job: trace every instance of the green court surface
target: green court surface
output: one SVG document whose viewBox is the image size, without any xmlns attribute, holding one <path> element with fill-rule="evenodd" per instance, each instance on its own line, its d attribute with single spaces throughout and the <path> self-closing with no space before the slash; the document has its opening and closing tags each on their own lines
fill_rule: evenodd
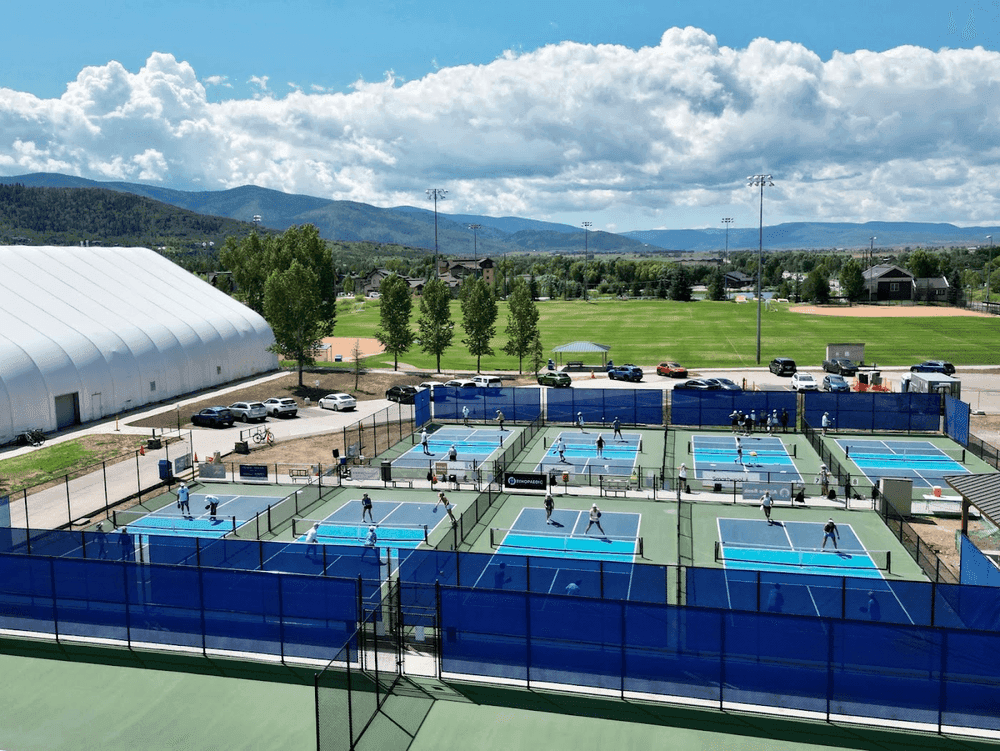
<svg viewBox="0 0 1000 751">
<path fill-rule="evenodd" d="M 314 670 L 251 664 L 199 657 L 172 656 L 79 646 L 2 640 L 0 644 L 0 672 L 4 677 L 4 707 L 0 724 L 0 747 L 8 751 L 74 751 L 88 749 L 132 751 L 139 749 L 315 749 Z"/>
</svg>

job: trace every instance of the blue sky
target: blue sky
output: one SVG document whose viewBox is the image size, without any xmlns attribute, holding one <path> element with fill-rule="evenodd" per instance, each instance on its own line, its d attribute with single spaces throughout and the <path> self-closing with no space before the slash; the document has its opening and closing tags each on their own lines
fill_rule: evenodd
<svg viewBox="0 0 1000 751">
<path fill-rule="evenodd" d="M 52 170 L 102 180 L 129 180 L 188 190 L 219 189 L 252 183 L 280 190 L 383 205 L 422 205 L 424 187 L 449 189 L 448 211 L 530 217 L 616 230 L 715 226 L 723 215 L 748 225 L 755 212 L 743 175 L 761 171 L 775 174 L 764 222 L 903 220 L 993 224 L 1000 209 L 1000 195 L 987 184 L 996 173 L 999 1 L 847 0 L 840 2 L 545 2 L 328 2 L 301 0 L 237 3 L 226 0 L 134 0 L 125 4 L 41 0 L 5 8 L 6 34 L 0 57 L 0 175 Z"/>
</svg>

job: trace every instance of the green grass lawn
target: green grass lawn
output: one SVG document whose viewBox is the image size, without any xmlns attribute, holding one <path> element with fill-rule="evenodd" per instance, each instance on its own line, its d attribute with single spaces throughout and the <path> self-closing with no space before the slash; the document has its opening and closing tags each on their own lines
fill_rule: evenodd
<svg viewBox="0 0 1000 751">
<path fill-rule="evenodd" d="M 671 358 L 691 367 L 747 367 L 756 365 L 756 305 L 701 301 L 689 303 L 653 300 L 603 300 L 589 303 L 578 301 L 546 301 L 538 303 L 542 343 L 547 358 L 554 347 L 581 339 L 611 346 L 610 355 L 616 362 L 649 365 Z M 766 365 L 774 356 L 790 357 L 804 365 L 820 365 L 828 343 L 866 343 L 866 361 L 886 365 L 909 365 L 927 359 L 946 359 L 958 364 L 1000 364 L 1000 318 L 955 317 L 899 318 L 847 318 L 790 313 L 781 305 L 777 312 L 762 312 L 761 362 Z M 339 307 L 335 336 L 371 337 L 379 326 L 378 303 L 370 301 L 360 305 L 352 301 Z M 462 345 L 461 312 L 457 300 L 451 309 L 456 333 L 453 345 L 442 357 L 443 370 L 475 370 L 475 360 Z M 506 303 L 500 302 L 494 348 L 496 356 L 483 359 L 483 369 L 517 370 L 517 360 L 502 353 L 508 314 Z M 421 369 L 433 369 L 435 360 L 415 347 L 398 359 Z M 392 365 L 392 356 L 371 357 L 370 366 Z M 600 362 L 593 354 L 582 359 L 589 363 Z M 419 315 L 417 303 L 412 316 L 414 326 Z M 530 364 L 525 360 L 524 369 L 530 372 Z"/>
</svg>

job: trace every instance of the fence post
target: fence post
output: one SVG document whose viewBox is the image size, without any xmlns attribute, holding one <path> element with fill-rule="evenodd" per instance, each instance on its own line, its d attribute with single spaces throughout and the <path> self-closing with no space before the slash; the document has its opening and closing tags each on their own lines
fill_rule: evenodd
<svg viewBox="0 0 1000 751">
<path fill-rule="evenodd" d="M 64 476 L 65 489 L 67 508 L 67 525 L 70 526 L 72 525 L 72 515 L 70 495 L 69 480 L 69 473 Z"/>
<path fill-rule="evenodd" d="M 109 498 L 107 478 L 106 471 L 106 460 L 102 462 L 102 468 L 103 484 L 105 499 L 105 515 L 107 518 L 110 514 L 109 509 Z"/>
</svg>

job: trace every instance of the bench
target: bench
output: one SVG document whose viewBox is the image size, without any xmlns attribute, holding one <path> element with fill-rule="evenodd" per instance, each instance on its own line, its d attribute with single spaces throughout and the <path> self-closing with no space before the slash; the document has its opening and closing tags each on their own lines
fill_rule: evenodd
<svg viewBox="0 0 1000 751">
<path fill-rule="evenodd" d="M 289 476 L 292 481 L 297 481 L 301 479 L 307 481 L 311 480 L 312 474 L 312 470 L 305 468 L 293 468 L 289 470 Z"/>
<path fill-rule="evenodd" d="M 630 489 L 630 481 L 627 479 L 604 479 L 602 483 L 602 489 L 605 495 L 625 495 Z"/>
</svg>

